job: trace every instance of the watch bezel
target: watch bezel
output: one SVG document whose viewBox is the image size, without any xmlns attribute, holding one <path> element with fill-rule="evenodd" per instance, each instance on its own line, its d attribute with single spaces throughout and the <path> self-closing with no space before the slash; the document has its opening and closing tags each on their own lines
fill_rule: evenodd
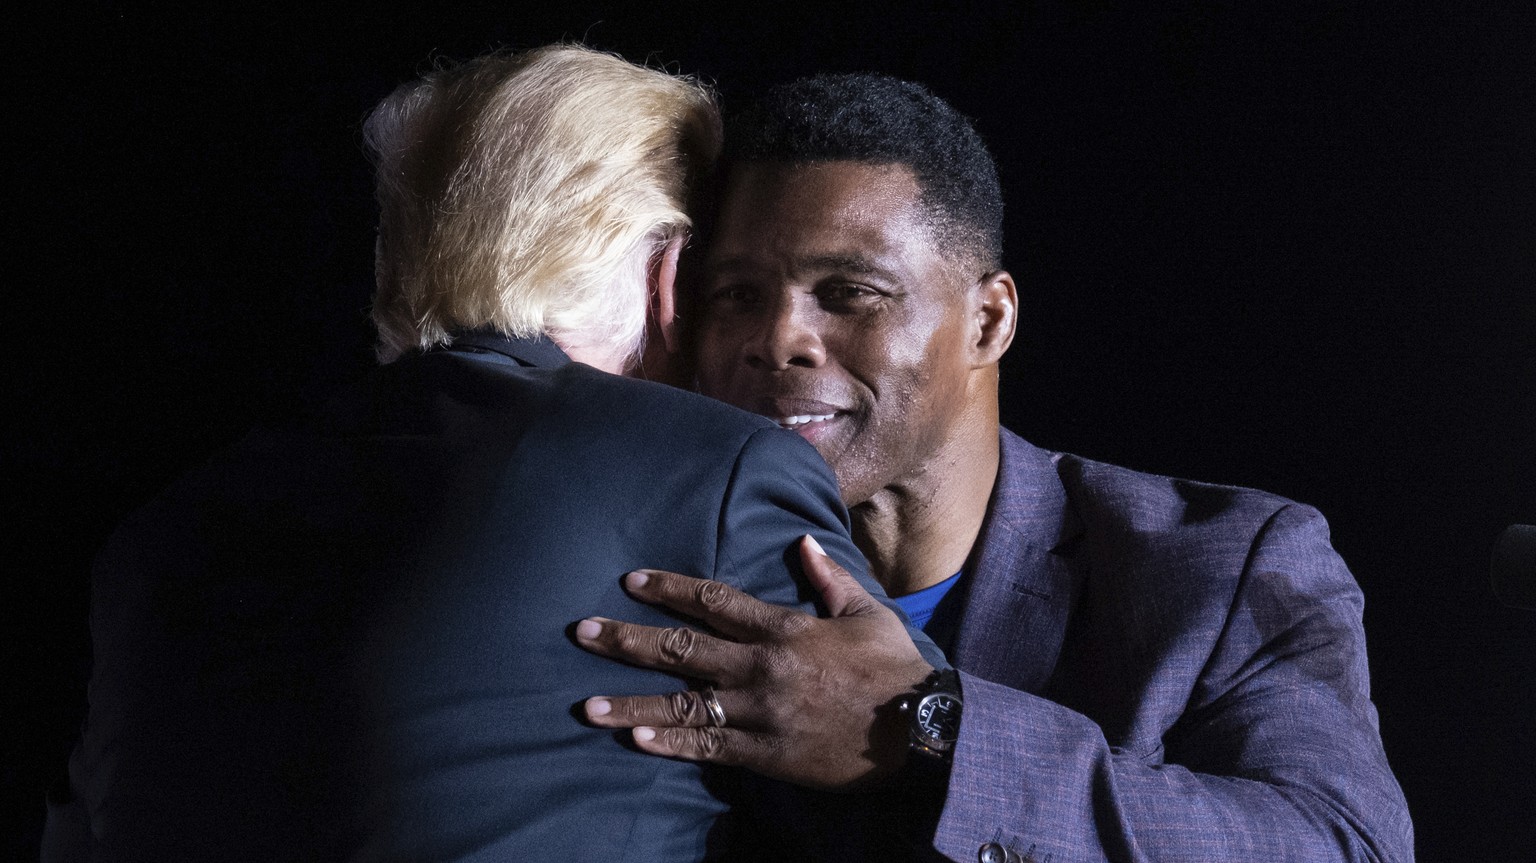
<svg viewBox="0 0 1536 863">
<path fill-rule="evenodd" d="M 963 700 L 958 693 L 947 691 L 938 691 L 922 694 L 912 705 L 911 728 L 922 744 L 932 749 L 947 751 L 953 748 L 959 734 L 959 713 L 963 706 Z M 925 705 L 937 701 L 952 702 L 946 711 L 954 717 L 943 724 L 948 726 L 946 734 L 943 728 L 930 720 L 924 720 Z"/>
<path fill-rule="evenodd" d="M 900 704 L 901 712 L 906 713 L 910 748 L 929 757 L 948 760 L 958 739 L 964 700 L 959 690 L 958 674 L 951 670 L 934 672 L 917 687 L 915 691 L 904 697 Z M 939 698 L 953 703 L 947 712 L 955 715 L 948 736 L 930 723 L 923 720 L 925 704 Z M 926 711 L 931 718 L 933 711 Z"/>
</svg>

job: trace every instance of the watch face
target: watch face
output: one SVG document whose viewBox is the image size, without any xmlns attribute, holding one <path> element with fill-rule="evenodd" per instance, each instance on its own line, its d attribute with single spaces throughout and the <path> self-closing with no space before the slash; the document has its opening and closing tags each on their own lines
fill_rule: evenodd
<svg viewBox="0 0 1536 863">
<path fill-rule="evenodd" d="M 951 693 L 933 693 L 925 696 L 919 701 L 913 714 L 915 727 L 926 737 L 936 743 L 951 744 L 957 739 L 961 713 L 961 699 Z"/>
</svg>

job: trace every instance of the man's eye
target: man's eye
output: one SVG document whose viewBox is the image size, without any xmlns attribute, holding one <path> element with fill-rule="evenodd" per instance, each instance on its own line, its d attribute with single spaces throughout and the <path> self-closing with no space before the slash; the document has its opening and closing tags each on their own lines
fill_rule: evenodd
<svg viewBox="0 0 1536 863">
<path fill-rule="evenodd" d="M 865 285 L 854 283 L 833 283 L 820 286 L 817 291 L 819 298 L 826 303 L 849 304 L 873 301 L 881 296 L 879 292 Z"/>
<path fill-rule="evenodd" d="M 714 289 L 710 292 L 708 298 L 711 302 L 737 304 L 748 304 L 755 301 L 757 297 L 757 292 L 749 286 L 741 285 L 726 285 Z"/>
</svg>

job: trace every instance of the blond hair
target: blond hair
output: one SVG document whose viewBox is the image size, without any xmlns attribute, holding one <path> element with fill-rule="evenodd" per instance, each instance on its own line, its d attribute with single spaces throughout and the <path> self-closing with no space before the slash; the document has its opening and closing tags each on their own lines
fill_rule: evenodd
<svg viewBox="0 0 1536 863">
<path fill-rule="evenodd" d="M 415 349 L 448 343 L 454 331 L 487 327 L 518 337 L 545 336 L 565 347 L 580 345 L 631 363 L 644 341 L 649 264 L 665 245 L 688 230 L 687 198 L 718 155 L 721 123 L 712 93 L 693 81 L 576 45 L 555 45 L 516 55 L 488 55 L 401 87 L 376 107 L 365 123 L 365 138 L 375 161 L 380 212 L 373 319 L 379 332 L 378 358 L 385 363 Z"/>
</svg>

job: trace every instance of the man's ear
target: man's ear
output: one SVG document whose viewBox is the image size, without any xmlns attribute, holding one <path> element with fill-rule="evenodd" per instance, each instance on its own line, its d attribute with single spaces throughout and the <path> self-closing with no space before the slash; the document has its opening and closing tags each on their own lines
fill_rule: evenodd
<svg viewBox="0 0 1536 863">
<path fill-rule="evenodd" d="M 681 234 L 668 242 L 662 250 L 652 261 L 649 276 L 650 308 L 651 318 L 659 332 L 666 350 L 670 354 L 677 354 L 681 348 L 677 319 L 677 274 L 679 258 L 687 239 L 686 234 Z"/>
<path fill-rule="evenodd" d="M 1017 289 L 1010 274 L 1002 269 L 988 273 L 980 279 L 975 289 L 978 293 L 974 320 L 973 367 L 978 368 L 997 364 L 1011 345 L 1017 327 Z"/>
</svg>

